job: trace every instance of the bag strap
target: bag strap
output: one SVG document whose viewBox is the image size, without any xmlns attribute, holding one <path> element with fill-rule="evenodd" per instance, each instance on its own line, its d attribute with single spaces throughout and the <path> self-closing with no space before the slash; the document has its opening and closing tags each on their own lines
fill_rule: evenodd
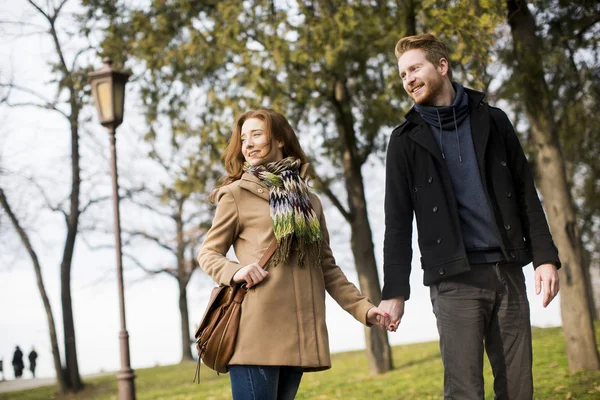
<svg viewBox="0 0 600 400">
<path fill-rule="evenodd" d="M 258 263 L 260 267 L 264 269 L 267 264 L 273 255 L 277 248 L 277 239 L 274 239 L 261 258 Z"/>
</svg>

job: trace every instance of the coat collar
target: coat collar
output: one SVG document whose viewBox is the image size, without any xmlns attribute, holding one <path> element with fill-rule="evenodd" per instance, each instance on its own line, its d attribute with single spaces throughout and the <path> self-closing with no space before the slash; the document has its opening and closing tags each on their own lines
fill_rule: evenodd
<svg viewBox="0 0 600 400">
<path fill-rule="evenodd" d="M 244 173 L 241 178 L 239 182 L 239 186 L 244 189 L 264 199 L 265 200 L 269 201 L 269 189 L 259 178 L 254 175 L 248 173 Z M 309 167 L 309 163 L 307 163 L 302 165 L 300 171 L 300 175 L 303 179 L 307 177 Z"/>
<path fill-rule="evenodd" d="M 239 182 L 240 188 L 244 189 L 264 199 L 265 200 L 269 201 L 269 190 L 265 184 L 261 182 L 259 178 L 253 175 L 248 173 L 244 173 L 241 178 Z"/>
<path fill-rule="evenodd" d="M 484 93 L 465 88 L 469 101 L 469 113 L 472 137 L 475 150 L 480 169 L 483 167 L 483 159 L 489 135 L 489 113 L 486 105 L 483 101 Z M 408 122 L 418 125 L 409 132 L 409 137 L 420 145 L 425 148 L 441 163 L 443 160 L 439 146 L 435 141 L 431 127 L 423 119 L 413 106 L 405 116 Z"/>
</svg>

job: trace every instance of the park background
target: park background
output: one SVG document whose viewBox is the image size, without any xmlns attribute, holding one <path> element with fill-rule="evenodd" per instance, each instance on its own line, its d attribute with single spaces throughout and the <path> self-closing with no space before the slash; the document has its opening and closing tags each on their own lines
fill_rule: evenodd
<svg viewBox="0 0 600 400">
<path fill-rule="evenodd" d="M 207 225 L 212 211 L 204 199 L 221 171 L 216 153 L 222 149 L 234 115 L 250 106 L 271 105 L 290 116 L 321 177 L 330 178 L 316 184 L 324 201 L 335 256 L 351 280 L 358 285 L 349 224 L 339 208 L 347 203 L 345 168 L 339 142 L 339 126 L 330 104 L 314 95 L 330 84 L 334 99 L 344 98 L 344 90 L 355 96 L 351 105 L 360 150 L 369 150 L 361 166 L 378 275 L 382 281 L 384 150 L 390 132 L 410 106 L 394 70 L 393 43 L 408 31 L 432 31 L 451 42 L 455 72 L 462 83 L 487 92 L 489 101 L 505 109 L 514 121 L 527 151 L 534 147 L 525 94 L 519 92 L 505 2 L 467 1 L 429 1 L 391 2 L 388 18 L 371 2 L 252 2 L 76 1 L 39 3 L 50 14 L 64 3 L 55 26 L 68 65 L 80 74 L 101 68 L 101 54 L 112 56 L 116 64 L 134 72 L 127 89 L 124 123 L 118 129 L 119 174 L 123 192 L 122 225 L 126 235 L 125 294 L 132 368 L 178 363 L 183 352 L 177 281 L 168 275 L 144 272 L 174 266 L 172 254 L 152 238 L 171 245 L 177 235 L 163 212 L 169 211 L 172 192 L 187 192 L 188 228 Z M 53 309 L 63 360 L 60 267 L 66 232 L 63 215 L 48 208 L 57 207 L 71 194 L 70 125 L 62 113 L 69 115 L 68 84 L 64 82 L 52 36 L 47 34 L 48 22 L 28 0 L 0 3 L 0 90 L 0 185 L 30 236 L 40 258 L 45 286 Z M 598 103 L 598 7 L 596 2 L 531 1 L 529 5 L 538 25 L 537 32 L 544 42 L 543 60 L 557 123 L 558 138 L 567 166 L 568 181 L 586 250 L 590 292 L 597 288 L 598 218 L 598 117 L 589 113 Z M 80 374 L 119 370 L 119 322 L 114 249 L 112 245 L 108 134 L 99 124 L 84 80 L 74 92 L 81 97 L 79 120 L 82 179 L 82 205 L 91 205 L 82 216 L 72 264 L 71 291 Z M 10 359 L 16 344 L 27 354 L 34 344 L 39 354 L 38 377 L 54 376 L 47 320 L 30 260 L 5 213 L 0 215 L 0 357 L 4 359 L 5 377 L 12 378 Z M 399 332 L 388 335 L 390 345 L 438 339 L 427 288 L 423 287 L 415 236 L 411 296 Z M 327 319 L 333 352 L 365 348 L 364 329 L 328 298 Z M 301 18 L 306 8 L 333 7 L 337 19 L 301 29 L 298 22 L 286 33 L 269 32 L 269 5 L 277 11 L 272 18 Z M 532 266 L 525 267 L 533 326 L 561 326 L 560 297 L 545 310 L 534 293 Z M 191 330 L 203 312 L 212 283 L 196 269 L 186 289 Z M 298 36 L 305 31 L 322 44 L 322 54 L 302 54 L 285 48 L 286 40 L 307 44 Z M 333 83 L 325 81 L 317 66 L 356 73 Z M 193 27 L 200 32 L 227 32 L 210 44 L 198 43 Z M 228 37 L 246 32 L 251 39 L 241 44 Z M 383 35 L 385 43 L 374 42 L 368 52 L 368 39 Z M 295 101 L 284 100 L 287 89 L 296 90 Z M 300 60 L 311 66 L 310 72 L 302 71 Z M 260 19 L 260 24 L 249 23 L 243 17 Z M 260 44 L 262 33 L 272 46 Z M 290 68 L 277 71 L 278 62 Z M 312 80 L 316 87 L 301 88 Z"/>
</svg>

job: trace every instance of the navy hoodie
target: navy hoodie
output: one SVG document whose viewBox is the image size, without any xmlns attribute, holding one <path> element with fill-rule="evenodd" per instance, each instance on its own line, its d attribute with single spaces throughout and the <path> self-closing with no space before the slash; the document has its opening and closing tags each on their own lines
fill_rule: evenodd
<svg viewBox="0 0 600 400">
<path fill-rule="evenodd" d="M 435 140 L 439 145 L 450 175 L 457 202 L 464 244 L 470 264 L 492 263 L 504 260 L 501 250 L 501 239 L 495 228 L 494 218 L 485 195 L 473 144 L 469 117 L 468 98 L 462 85 L 452 82 L 456 94 L 451 105 L 438 107 L 419 105 L 415 104 L 415 109 L 430 126 Z"/>
</svg>

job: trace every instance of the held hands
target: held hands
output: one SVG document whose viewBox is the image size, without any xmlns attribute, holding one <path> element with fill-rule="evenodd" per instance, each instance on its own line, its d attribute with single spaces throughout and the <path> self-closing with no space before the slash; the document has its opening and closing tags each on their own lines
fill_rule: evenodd
<svg viewBox="0 0 600 400">
<path fill-rule="evenodd" d="M 559 276 L 555 265 L 547 263 L 549 264 L 542 264 L 535 269 L 535 282 L 536 294 L 540 295 L 543 286 L 544 293 L 542 303 L 542 304 L 545 309 L 559 292 Z"/>
<path fill-rule="evenodd" d="M 388 329 L 389 321 L 389 314 L 380 308 L 376 307 L 373 307 L 368 310 L 367 315 L 367 322 L 371 325 L 376 325 L 384 329 Z"/>
<path fill-rule="evenodd" d="M 243 267 L 237 271 L 234 275 L 232 279 L 234 283 L 239 283 L 246 282 L 246 286 L 248 289 L 259 284 L 262 281 L 269 275 L 269 272 L 260 267 L 256 262 Z"/>
<path fill-rule="evenodd" d="M 392 332 L 396 332 L 404 313 L 404 306 L 405 300 L 403 296 L 398 297 L 385 300 L 381 301 L 379 305 L 379 309 L 386 311 L 389 315 L 389 323 L 387 329 Z"/>
</svg>

